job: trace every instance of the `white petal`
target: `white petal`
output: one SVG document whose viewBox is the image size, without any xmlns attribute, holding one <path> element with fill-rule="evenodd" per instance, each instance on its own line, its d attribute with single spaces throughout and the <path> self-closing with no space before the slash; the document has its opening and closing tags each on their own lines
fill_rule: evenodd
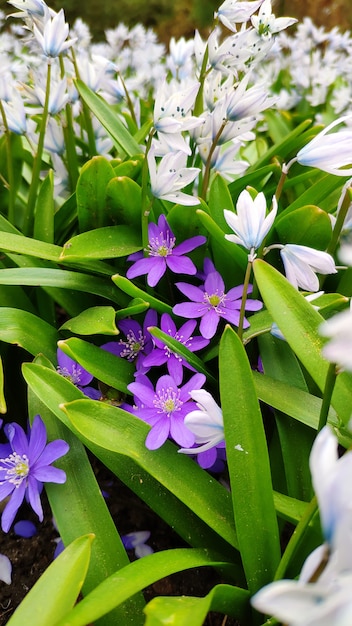
<svg viewBox="0 0 352 626">
<path fill-rule="evenodd" d="M 11 575 L 12 573 L 12 565 L 10 560 L 6 555 L 0 554 L 0 580 L 4 582 L 8 585 L 10 585 L 12 581 Z"/>
</svg>

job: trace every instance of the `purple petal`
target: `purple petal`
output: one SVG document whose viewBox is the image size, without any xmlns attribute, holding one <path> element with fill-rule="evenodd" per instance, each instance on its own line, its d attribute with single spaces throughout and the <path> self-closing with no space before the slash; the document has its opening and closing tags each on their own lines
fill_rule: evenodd
<svg viewBox="0 0 352 626">
<path fill-rule="evenodd" d="M 113 341 L 105 343 L 100 347 L 104 350 L 105 350 L 118 357 L 120 357 L 121 351 L 122 353 L 125 349 L 125 345 L 116 341 Z"/>
<path fill-rule="evenodd" d="M 40 482 L 49 482 L 63 484 L 66 480 L 66 473 L 62 470 L 53 466 L 43 466 L 39 467 L 34 467 L 31 473 L 33 477 Z"/>
<path fill-rule="evenodd" d="M 14 422 L 6 425 L 5 424 L 4 431 L 10 442 L 12 449 L 21 455 L 25 454 L 29 457 L 29 446 L 27 436 L 22 427 Z"/>
<path fill-rule="evenodd" d="M 34 523 L 29 520 L 21 520 L 14 524 L 14 528 L 13 529 L 16 535 L 17 535 L 24 538 L 30 538 L 36 535 L 37 533 L 37 529 Z"/>
<path fill-rule="evenodd" d="M 169 375 L 162 375 L 158 380 L 156 384 L 156 393 L 160 393 L 162 390 L 167 389 L 171 389 L 177 393 L 178 392 L 178 388 L 173 378 Z"/>
<path fill-rule="evenodd" d="M 178 316 L 182 317 L 191 318 L 191 319 L 201 317 L 203 316 L 207 309 L 205 305 L 201 303 L 187 302 L 176 304 L 173 308 L 173 313 Z"/>
<path fill-rule="evenodd" d="M 225 288 L 224 282 L 219 272 L 212 272 L 207 275 L 204 285 L 205 291 L 209 294 L 213 294 L 217 292 L 219 293 L 223 293 Z"/>
<path fill-rule="evenodd" d="M 27 499 L 35 513 L 37 514 L 40 521 L 43 521 L 43 512 L 40 498 L 40 494 L 42 487 L 41 483 L 34 477 L 32 473 L 28 474 Z"/>
<path fill-rule="evenodd" d="M 243 285 L 239 285 L 237 286 L 232 288 L 228 291 L 226 295 L 227 299 L 232 300 L 230 301 L 237 300 L 241 300 L 243 292 Z"/>
<path fill-rule="evenodd" d="M 37 467 L 43 467 L 49 465 L 53 462 L 67 453 L 69 449 L 69 446 L 64 440 L 58 439 L 48 443 L 37 462 L 32 466 Z"/>
<path fill-rule="evenodd" d="M 179 446 L 190 448 L 194 443 L 195 439 L 194 435 L 185 425 L 182 418 L 176 414 L 170 422 L 170 435 Z"/>
<path fill-rule="evenodd" d="M 159 216 L 157 228 L 158 229 L 158 233 L 163 232 L 164 236 L 165 235 L 169 234 L 170 238 L 174 238 L 175 237 L 173 232 L 168 223 L 164 214 L 162 214 Z"/>
<path fill-rule="evenodd" d="M 179 282 L 180 283 L 176 283 L 176 287 L 187 297 L 191 300 L 195 302 L 202 302 L 204 298 L 204 292 L 200 288 L 190 284 L 189 283 Z"/>
<path fill-rule="evenodd" d="M 117 325 L 120 330 L 127 336 L 131 331 L 137 337 L 140 332 L 142 332 L 142 328 L 140 324 L 136 321 L 131 319 L 123 319 L 119 321 Z M 114 342 L 110 342 L 108 343 L 112 343 Z"/>
<path fill-rule="evenodd" d="M 133 253 L 127 257 L 127 261 L 133 261 L 135 262 L 143 258 L 144 256 L 143 250 Z"/>
<path fill-rule="evenodd" d="M 173 320 L 169 314 L 168 313 L 164 313 L 161 317 L 161 322 L 160 326 L 162 331 L 166 333 L 170 334 L 170 336 L 174 336 L 176 332 L 176 326 Z"/>
<path fill-rule="evenodd" d="M 190 338 L 196 327 L 196 321 L 192 320 L 189 320 L 184 323 L 179 329 L 177 335 L 181 338 L 183 343 L 187 343 L 185 342 Z"/>
<path fill-rule="evenodd" d="M 211 339 L 215 334 L 218 326 L 219 320 L 219 316 L 214 309 L 210 309 L 202 318 L 200 324 L 200 331 L 203 336 L 207 339 Z"/>
<path fill-rule="evenodd" d="M 81 390 L 86 397 L 87 397 L 94 400 L 100 400 L 101 396 L 102 395 L 100 391 L 92 387 L 88 386 L 82 387 L 78 385 L 77 384 L 77 388 Z"/>
<path fill-rule="evenodd" d="M 0 484 L 0 502 L 2 502 L 8 495 L 14 491 L 15 487 L 13 484 L 6 480 L 1 486 Z M 12 450 L 9 452 L 12 453 Z"/>
<path fill-rule="evenodd" d="M 172 250 L 175 255 L 182 255 L 194 250 L 196 248 L 206 243 L 207 240 L 205 236 L 199 235 L 188 239 L 183 242 L 179 244 Z"/>
<path fill-rule="evenodd" d="M 127 387 L 130 392 L 139 399 L 139 401 L 147 407 L 154 407 L 153 402 L 155 398 L 155 392 L 143 383 L 137 382 L 131 382 Z"/>
<path fill-rule="evenodd" d="M 182 362 L 177 358 L 173 355 L 171 355 L 169 359 L 167 361 L 167 367 L 169 374 L 174 380 L 176 384 L 177 385 L 181 385 L 183 377 L 183 369 Z"/>
<path fill-rule="evenodd" d="M 180 393 L 180 398 L 183 402 L 190 401 L 186 406 L 191 408 L 187 408 L 187 412 L 194 410 L 198 408 L 195 402 L 191 402 L 189 393 L 193 390 L 199 389 L 205 384 L 206 378 L 204 374 L 196 373 L 198 374 L 193 375 L 189 381 L 181 388 Z"/>
<path fill-rule="evenodd" d="M 158 420 L 158 422 L 154 425 L 149 433 L 148 433 L 145 444 L 148 450 L 153 450 L 158 449 L 164 444 L 167 439 L 169 435 L 170 424 L 170 420 L 165 416 Z"/>
<path fill-rule="evenodd" d="M 31 465 L 34 464 L 45 448 L 47 437 L 46 429 L 44 423 L 39 415 L 36 415 L 33 420 L 32 427 L 30 432 L 29 445 L 29 457 Z"/>
<path fill-rule="evenodd" d="M 209 345 L 209 339 L 199 336 L 195 336 L 190 340 L 190 344 L 189 346 L 187 342 L 187 347 L 190 351 L 195 352 L 200 350 L 204 348 Z"/>
<path fill-rule="evenodd" d="M 9 529 L 16 515 L 18 510 L 22 503 L 24 498 L 26 486 L 24 480 L 19 486 L 19 487 L 14 489 L 11 497 L 4 509 L 1 520 L 1 527 L 4 532 L 8 532 Z"/>
<path fill-rule="evenodd" d="M 151 257 L 153 261 L 153 264 L 148 274 L 147 282 L 150 287 L 154 287 L 159 281 L 166 271 L 167 264 L 166 263 L 166 259 L 163 257 L 157 257 L 153 256 L 155 257 Z"/>
<path fill-rule="evenodd" d="M 137 261 L 127 270 L 126 277 L 129 279 L 131 279 L 141 275 L 148 274 L 153 264 L 155 257 L 144 257 Z"/>
<path fill-rule="evenodd" d="M 149 335 L 148 330 L 147 332 L 148 327 L 153 326 L 157 326 L 158 322 L 158 316 L 157 312 L 153 309 L 148 309 L 148 310 L 145 316 L 143 324 L 143 334 L 147 336 Z"/>
<path fill-rule="evenodd" d="M 183 274 L 192 275 L 196 274 L 197 270 L 193 262 L 187 257 L 180 257 L 172 255 L 166 257 L 166 263 L 170 270 L 176 273 Z"/>
<path fill-rule="evenodd" d="M 165 350 L 157 348 L 156 347 L 148 356 L 143 359 L 143 366 L 149 367 L 156 366 L 160 366 L 166 363 L 168 359 L 168 356 Z"/>
<path fill-rule="evenodd" d="M 246 304 L 245 309 L 249 311 L 257 311 L 261 309 L 262 309 L 263 305 L 262 301 L 249 299 L 246 302 Z"/>
<path fill-rule="evenodd" d="M 224 319 L 238 327 L 240 315 L 240 313 L 239 309 L 235 310 L 226 309 L 226 311 L 223 316 Z M 248 326 L 248 321 L 247 324 Z"/>
</svg>

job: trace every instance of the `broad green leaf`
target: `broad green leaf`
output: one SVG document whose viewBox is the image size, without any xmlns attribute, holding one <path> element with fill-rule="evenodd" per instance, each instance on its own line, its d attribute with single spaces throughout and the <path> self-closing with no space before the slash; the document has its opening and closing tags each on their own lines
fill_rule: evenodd
<svg viewBox="0 0 352 626">
<path fill-rule="evenodd" d="M 216 585 L 204 598 L 186 596 L 176 597 L 156 597 L 146 606 L 144 611 L 147 616 L 145 626 L 190 626 L 202 626 L 207 615 L 210 611 L 222 613 L 229 615 L 244 623 L 248 624 L 250 619 L 249 614 L 249 595 L 248 591 L 237 587 L 221 584 L 223 585 Z"/>
<path fill-rule="evenodd" d="M 94 400 L 82 400 L 69 403 L 62 407 L 75 428 L 95 444 L 106 449 L 133 459 L 139 465 L 159 481 L 166 488 L 173 493 L 201 519 L 206 523 L 232 546 L 237 547 L 237 541 L 233 523 L 230 496 L 220 484 L 206 473 L 189 458 L 185 455 L 179 455 L 175 445 L 168 441 L 158 450 L 150 451 L 145 447 L 145 440 L 150 428 L 146 423 L 121 409 Z"/>
<path fill-rule="evenodd" d="M 106 194 L 106 209 L 112 224 L 127 224 L 140 232 L 141 228 L 142 198 L 142 189 L 132 178 L 119 174 L 110 181 L 107 187 Z"/>
<path fill-rule="evenodd" d="M 275 508 L 279 517 L 293 524 L 297 524 L 305 512 L 307 505 L 306 501 L 301 501 L 291 497 L 285 494 L 280 493 L 274 490 L 273 493 Z"/>
<path fill-rule="evenodd" d="M 101 156 L 96 156 L 84 164 L 81 170 L 76 189 L 76 195 L 78 219 L 80 227 L 80 231 L 87 231 L 109 225 L 109 220 L 106 211 L 106 189 L 109 182 L 114 176 L 114 171 L 110 162 L 105 158 Z"/>
<path fill-rule="evenodd" d="M 100 381 L 124 393 L 129 393 L 127 386 L 133 379 L 134 367 L 132 363 L 86 341 L 76 338 L 71 338 L 65 341 L 59 341 L 58 345 L 61 350 L 71 358 L 76 361 Z"/>
<path fill-rule="evenodd" d="M 38 197 L 34 219 L 34 238 L 49 243 L 53 243 L 54 239 L 54 181 L 53 172 L 51 169 L 42 183 L 38 195 Z"/>
<path fill-rule="evenodd" d="M 229 190 L 233 200 L 237 200 L 240 192 L 248 186 L 251 186 L 259 191 L 263 189 L 268 180 L 272 178 L 273 172 L 280 176 L 280 169 L 277 164 L 271 164 L 253 169 L 249 168 L 250 173 L 246 173 L 233 182 L 229 184 Z"/>
<path fill-rule="evenodd" d="M 311 247 L 321 250 L 325 250 L 330 242 L 332 231 L 331 222 L 327 213 L 318 207 L 313 205 L 303 206 L 288 213 L 285 211 L 279 216 L 275 222 L 275 229 L 278 233 L 279 239 L 281 244 L 294 243 Z"/>
<path fill-rule="evenodd" d="M 323 393 L 328 368 L 328 364 L 321 354 L 323 342 L 319 332 L 319 327 L 323 321 L 322 317 L 313 307 L 287 280 L 282 274 L 263 260 L 258 259 L 253 262 L 254 273 L 261 295 L 268 310 L 290 346 L 319 388 Z M 352 376 L 344 372 L 337 377 L 332 400 L 332 404 L 339 418 L 345 426 L 349 422 L 352 410 Z"/>
<path fill-rule="evenodd" d="M 117 149 L 131 157 L 140 153 L 140 147 L 128 131 L 125 126 L 120 120 L 117 114 L 111 106 L 105 102 L 102 98 L 91 91 L 87 85 L 80 80 L 76 80 L 75 84 L 82 98 L 88 107 L 101 123 L 112 139 Z"/>
<path fill-rule="evenodd" d="M 228 232 L 228 226 L 224 216 L 224 209 L 230 210 L 234 211 L 234 205 L 229 189 L 228 183 L 218 174 L 217 174 L 212 182 L 209 193 L 208 205 L 211 216 L 216 223 L 224 232 Z"/>
<path fill-rule="evenodd" d="M 38 353 L 43 353 L 51 360 L 56 358 L 56 345 L 58 337 L 57 330 L 46 322 L 29 312 L 14 308 L 0 307 L 0 340 L 8 343 L 15 344 L 23 348 L 35 357 Z"/>
<path fill-rule="evenodd" d="M 133 158 L 127 159 L 118 163 L 113 165 L 116 178 L 117 177 L 128 177 L 133 180 L 137 182 L 141 175 L 143 162 L 145 157 L 141 152 L 140 154 L 136 154 Z"/>
<path fill-rule="evenodd" d="M 72 608 L 78 596 L 87 572 L 90 557 L 91 545 L 94 535 L 90 534 L 77 538 L 52 562 L 22 601 L 13 615 L 8 622 L 8 626 L 23 626 L 23 624 L 42 626 L 54 625 L 63 618 Z"/>
<path fill-rule="evenodd" d="M 220 341 L 219 358 L 220 393 L 223 414 L 228 465 L 236 529 L 239 547 L 249 589 L 251 594 L 273 579 L 280 557 L 279 534 L 274 504 L 268 451 L 261 413 L 255 390 L 252 373 L 245 350 L 237 334 L 227 325 Z"/>
<path fill-rule="evenodd" d="M 96 445 L 82 434 L 77 432 L 65 414 L 59 407 L 68 402 L 83 398 L 83 393 L 67 379 L 45 366 L 34 363 L 25 363 L 23 367 L 23 375 L 28 385 L 48 409 L 84 443 L 101 462 L 145 502 L 171 527 L 188 543 L 195 547 L 205 547 L 216 550 L 227 558 L 231 555 L 237 582 L 243 580 L 243 572 L 240 567 L 238 553 L 208 525 L 197 517 L 193 510 L 184 505 L 175 495 L 160 483 L 158 477 L 154 478 L 135 461 L 124 454 L 117 454 Z M 63 523 L 71 520 L 64 516 L 63 508 L 58 508 L 63 517 Z M 199 468 L 195 470 L 190 467 L 189 478 L 193 471 L 199 472 Z"/>
<path fill-rule="evenodd" d="M 318 180 L 312 184 L 288 206 L 285 209 L 285 213 L 288 213 L 303 206 L 312 205 L 320 205 L 322 201 L 326 199 L 331 193 L 340 188 L 346 179 L 339 176 L 329 175 L 331 174 L 322 175 L 318 171 Z"/>
<path fill-rule="evenodd" d="M 127 317 L 132 317 L 141 313 L 143 313 L 149 309 L 149 303 L 140 298 L 134 298 L 126 308 L 119 310 L 115 312 L 115 316 L 116 320 L 123 319 Z"/>
<path fill-rule="evenodd" d="M 0 285 L 26 285 L 42 287 L 56 287 L 98 295 L 117 303 L 123 305 L 124 303 L 119 294 L 112 283 L 100 278 L 77 272 L 66 270 L 41 268 L 35 267 L 25 267 L 21 268 L 13 268 L 0 270 Z"/>
<path fill-rule="evenodd" d="M 127 225 L 118 225 L 99 228 L 85 232 L 75 236 L 67 241 L 64 246 L 60 258 L 60 262 L 69 259 L 85 258 L 94 259 L 106 259 L 127 256 L 141 249 L 142 245 L 138 233 Z"/>
<path fill-rule="evenodd" d="M 278 156 L 286 159 L 288 154 L 293 153 L 297 153 L 300 148 L 312 138 L 318 131 L 318 129 L 315 131 L 311 129 L 306 133 L 307 130 L 311 124 L 311 120 L 307 119 L 292 130 L 281 142 L 275 144 L 270 148 L 267 151 L 258 161 L 247 170 L 246 175 L 251 174 L 253 169 L 255 171 L 269 163 L 273 158 Z M 308 133 L 309 140 L 307 137 Z"/>
<path fill-rule="evenodd" d="M 221 561 L 216 553 L 211 554 L 206 550 L 182 549 L 166 550 L 146 556 L 132 563 L 108 578 L 73 608 L 69 614 L 56 624 L 56 626 L 84 626 L 92 621 L 98 619 L 112 609 L 125 601 L 137 592 L 165 577 L 174 573 L 197 567 L 214 565 L 225 566 L 230 564 Z M 248 601 L 248 592 L 238 589 L 237 596 L 242 605 Z"/>
<path fill-rule="evenodd" d="M 7 412 L 7 408 L 6 403 L 4 392 L 4 378 L 3 365 L 1 355 L 0 356 L 0 414 L 1 412 L 3 414 Z"/>
<path fill-rule="evenodd" d="M 154 309 L 160 313 L 172 313 L 172 307 L 166 303 L 165 303 L 143 290 L 138 287 L 131 281 L 119 274 L 116 274 L 111 277 L 116 286 L 129 296 L 133 298 L 138 298 L 143 300 L 149 304 L 150 308 Z"/>
<path fill-rule="evenodd" d="M 0 249 L 6 252 L 13 252 L 36 257 L 56 262 L 56 264 L 59 260 L 61 250 L 60 246 L 53 245 L 52 243 L 26 237 L 22 235 L 5 231 L 0 231 Z"/>
<path fill-rule="evenodd" d="M 61 326 L 60 330 L 69 330 L 73 333 L 80 335 L 102 334 L 113 335 L 120 334 L 115 322 L 116 314 L 114 307 L 108 306 L 97 306 L 85 310 L 77 316 L 70 319 Z"/>
</svg>

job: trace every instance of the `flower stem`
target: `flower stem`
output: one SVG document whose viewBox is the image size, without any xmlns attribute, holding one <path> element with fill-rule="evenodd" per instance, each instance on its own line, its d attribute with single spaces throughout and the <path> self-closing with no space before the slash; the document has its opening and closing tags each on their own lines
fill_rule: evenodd
<svg viewBox="0 0 352 626">
<path fill-rule="evenodd" d="M 328 369 L 326 378 L 322 402 L 319 418 L 318 429 L 318 433 L 326 425 L 333 392 L 336 381 L 337 376 L 336 363 L 331 363 Z"/>
<path fill-rule="evenodd" d="M 241 305 L 238 329 L 238 336 L 242 341 L 243 333 L 243 326 L 245 314 L 245 310 L 247 298 L 247 294 L 252 267 L 253 260 L 248 260 L 244 281 L 243 288 Z M 250 254 L 249 257 L 250 259 Z"/>
<path fill-rule="evenodd" d="M 310 523 L 317 511 L 318 507 L 316 495 L 307 506 L 303 515 L 296 527 L 287 545 L 278 567 L 273 580 L 279 580 L 285 577 L 285 573 L 291 560 L 294 556 L 299 545 Z"/>
<path fill-rule="evenodd" d="M 145 154 L 142 169 L 142 182 L 141 205 L 142 213 L 141 217 L 142 239 L 144 254 L 147 254 L 147 249 L 149 241 L 148 234 L 148 226 L 149 218 L 151 207 L 151 202 L 148 198 L 147 190 L 148 178 L 148 163 L 147 156 L 149 151 L 151 147 L 153 137 L 155 132 L 155 128 L 152 128 L 149 134 L 146 146 Z"/>
<path fill-rule="evenodd" d="M 51 63 L 48 61 L 47 68 L 47 73 L 45 98 L 39 133 L 37 150 L 33 162 L 33 166 L 31 183 L 30 185 L 26 210 L 24 215 L 23 228 L 23 234 L 28 236 L 32 230 L 39 183 L 40 181 L 40 173 L 41 169 L 45 135 L 48 116 L 51 76 Z"/>
<path fill-rule="evenodd" d="M 344 186 L 343 191 L 343 198 L 337 214 L 335 225 L 334 225 L 330 242 L 326 250 L 329 254 L 334 255 L 336 248 L 343 226 L 348 210 L 351 204 L 351 196 L 352 186 L 351 181 L 348 181 L 348 184 Z"/>
<path fill-rule="evenodd" d="M 79 175 L 79 164 L 76 150 L 75 137 L 73 126 L 73 120 L 71 104 L 67 102 L 65 109 L 66 122 L 63 126 L 64 139 L 66 148 L 67 168 L 70 184 L 71 193 L 76 189 L 76 186 Z M 65 70 L 63 57 L 61 54 L 59 57 L 61 77 L 65 76 Z"/>
<path fill-rule="evenodd" d="M 206 197 L 208 188 L 211 169 L 211 165 L 212 165 L 211 161 L 212 157 L 221 135 L 227 123 L 226 118 L 222 123 L 214 139 L 210 148 L 205 167 L 200 197 L 206 200 Z"/>
<path fill-rule="evenodd" d="M 15 180 L 12 155 L 11 134 L 7 122 L 5 111 L 1 99 L 0 101 L 0 111 L 5 129 L 6 141 L 7 174 L 8 181 L 6 181 L 6 187 L 9 193 L 8 212 L 8 219 L 11 224 L 15 224 L 15 194 L 16 196 L 15 187 Z"/>
</svg>

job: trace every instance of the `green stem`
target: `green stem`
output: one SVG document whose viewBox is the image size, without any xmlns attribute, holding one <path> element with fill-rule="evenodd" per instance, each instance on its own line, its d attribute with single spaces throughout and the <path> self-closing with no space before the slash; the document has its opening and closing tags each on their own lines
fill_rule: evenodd
<svg viewBox="0 0 352 626">
<path fill-rule="evenodd" d="M 337 375 L 336 364 L 332 362 L 329 366 L 326 378 L 325 383 L 321 408 L 319 418 L 318 429 L 318 433 L 326 425 L 333 392 L 336 381 Z"/>
<path fill-rule="evenodd" d="M 51 63 L 48 61 L 47 68 L 47 77 L 46 84 L 45 99 L 41 121 L 39 132 L 38 144 L 35 156 L 33 162 L 32 178 L 29 190 L 27 205 L 24 216 L 23 227 L 23 234 L 29 236 L 33 227 L 33 224 L 35 208 L 38 192 L 38 188 L 40 180 L 40 174 L 42 163 L 42 158 L 44 146 L 44 142 L 48 116 L 49 99 L 50 95 L 51 71 Z"/>
<path fill-rule="evenodd" d="M 278 567 L 275 574 L 274 580 L 279 580 L 284 578 L 288 565 L 294 556 L 299 545 L 302 540 L 304 535 L 307 530 L 309 525 L 317 511 L 318 506 L 316 497 L 315 495 L 307 506 L 305 511 L 300 521 L 297 525 L 287 545 Z"/>
<path fill-rule="evenodd" d="M 89 156 L 92 157 L 97 154 L 96 143 L 93 125 L 89 108 L 82 99 L 82 108 L 85 124 L 88 140 L 88 146 Z M 72 60 L 74 67 L 77 79 L 80 79 L 80 75 L 74 50 L 72 48 Z"/>
<path fill-rule="evenodd" d="M 221 135 L 227 123 L 227 120 L 224 120 L 221 125 L 214 139 L 210 148 L 205 167 L 201 192 L 200 197 L 206 201 L 206 197 L 208 188 L 211 169 L 211 161 L 212 157 Z"/>
<path fill-rule="evenodd" d="M 76 186 L 79 175 L 79 164 L 76 150 L 75 135 L 73 127 L 73 120 L 71 104 L 67 103 L 65 107 L 66 124 L 63 124 L 63 131 L 66 150 L 67 168 L 70 184 L 70 188 L 72 192 L 76 189 Z M 65 69 L 62 55 L 59 56 L 61 76 L 62 78 L 65 74 Z"/>
<path fill-rule="evenodd" d="M 193 111 L 194 116 L 200 116 L 204 109 L 203 96 L 205 79 L 208 73 L 207 68 L 206 70 L 208 59 L 208 45 L 205 50 L 202 62 L 202 65 L 199 78 L 199 83 L 200 83 L 198 92 L 195 100 L 194 113 Z"/>
<path fill-rule="evenodd" d="M 278 201 L 281 196 L 282 191 L 287 177 L 287 172 L 284 167 L 283 167 L 281 171 L 281 175 L 276 189 L 275 196 L 276 200 Z"/>
<path fill-rule="evenodd" d="M 137 121 L 134 109 L 133 104 L 128 91 L 124 80 L 120 72 L 119 71 L 118 75 L 121 81 L 125 94 L 127 102 L 127 105 L 132 119 L 137 128 L 138 126 Z"/>
<path fill-rule="evenodd" d="M 15 188 L 15 180 L 12 155 L 11 134 L 7 122 L 6 114 L 1 99 L 0 102 L 0 112 L 2 117 L 5 130 L 6 140 L 7 175 L 8 179 L 6 183 L 6 187 L 9 193 L 8 212 L 8 219 L 11 224 L 15 224 L 15 195 L 16 197 Z"/>
<path fill-rule="evenodd" d="M 148 172 L 149 174 L 147 156 L 151 147 L 153 137 L 155 132 L 155 128 L 152 128 L 149 135 L 146 147 L 145 155 L 142 168 L 142 182 L 141 205 L 142 214 L 141 218 L 142 236 L 142 245 L 143 243 L 144 254 L 147 254 L 147 250 L 149 241 L 148 234 L 148 228 L 149 218 L 152 202 L 148 198 L 147 190 L 148 180 Z"/>
<path fill-rule="evenodd" d="M 326 251 L 330 254 L 333 255 L 335 252 L 338 242 L 348 210 L 351 204 L 351 198 L 350 194 L 352 187 L 350 180 L 347 187 L 345 186 L 343 190 L 344 195 L 343 200 L 339 209 L 337 215 L 336 221 L 332 232 L 332 236 L 329 244 Z"/>
<path fill-rule="evenodd" d="M 252 263 L 253 261 L 249 259 L 252 258 L 252 251 L 248 258 L 248 262 L 245 275 L 243 287 L 242 298 L 241 304 L 239 321 L 238 330 L 238 336 L 242 341 L 243 333 L 243 326 L 245 314 L 245 310 L 247 298 L 247 294 L 249 283 L 252 267 Z"/>
</svg>

